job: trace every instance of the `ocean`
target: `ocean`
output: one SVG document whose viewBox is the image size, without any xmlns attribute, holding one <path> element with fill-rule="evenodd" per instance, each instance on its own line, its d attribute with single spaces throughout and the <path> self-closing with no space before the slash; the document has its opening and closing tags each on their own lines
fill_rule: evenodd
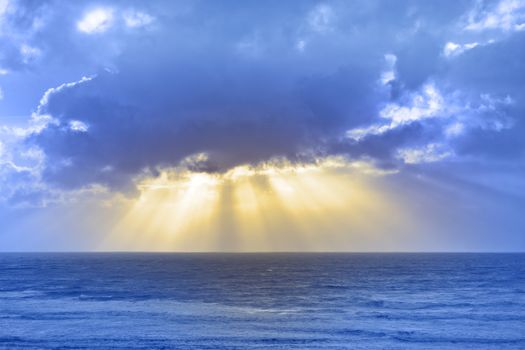
<svg viewBox="0 0 525 350">
<path fill-rule="evenodd" d="M 525 254 L 314 254 L 292 253 L 258 254 L 212 254 L 72 253 L 2 253 L 0 257 L 0 349 L 525 349 Z"/>
</svg>

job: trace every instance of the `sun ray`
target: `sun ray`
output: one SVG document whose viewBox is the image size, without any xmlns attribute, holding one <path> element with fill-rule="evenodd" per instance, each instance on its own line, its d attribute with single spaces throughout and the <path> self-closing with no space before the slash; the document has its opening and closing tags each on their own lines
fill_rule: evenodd
<svg viewBox="0 0 525 350">
<path fill-rule="evenodd" d="M 297 250 L 325 249 L 329 250 L 335 247 L 351 247 L 352 242 L 367 239 L 383 239 L 376 234 L 383 231 L 385 226 L 402 227 L 406 222 L 404 214 L 399 212 L 391 199 L 381 191 L 375 190 L 374 185 L 365 181 L 357 169 L 372 169 L 361 165 L 326 160 L 315 164 L 305 165 L 295 165 L 284 162 L 263 163 L 257 166 L 239 166 L 219 175 L 185 170 L 166 170 L 157 177 L 144 179 L 138 185 L 140 195 L 104 243 L 105 246 L 125 246 L 130 249 L 173 250 L 196 251 L 200 250 L 251 251 Z"/>
</svg>

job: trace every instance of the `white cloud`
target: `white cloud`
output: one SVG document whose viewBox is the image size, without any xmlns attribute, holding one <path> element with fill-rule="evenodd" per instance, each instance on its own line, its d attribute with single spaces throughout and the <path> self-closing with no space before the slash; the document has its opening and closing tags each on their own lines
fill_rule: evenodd
<svg viewBox="0 0 525 350">
<path fill-rule="evenodd" d="M 403 148 L 398 150 L 396 157 L 402 160 L 407 164 L 414 164 L 435 162 L 443 160 L 450 157 L 455 153 L 446 146 L 442 144 L 436 143 L 431 143 L 422 147 L 412 148 Z"/>
<path fill-rule="evenodd" d="M 113 9 L 107 8 L 97 8 L 85 14 L 85 16 L 81 20 L 77 22 L 77 29 L 82 32 L 89 34 L 94 33 L 101 33 L 107 31 L 112 25 L 114 21 Z"/>
<path fill-rule="evenodd" d="M 0 0 L 0 16 L 3 16 L 7 11 L 10 4 L 10 1 L 8 0 Z"/>
<path fill-rule="evenodd" d="M 67 88 L 73 87 L 77 85 L 91 80 L 94 77 L 84 77 L 78 81 L 61 84 L 57 87 L 48 89 L 43 95 L 35 112 L 27 119 L 27 123 L 22 126 L 16 126 L 0 125 L 0 137 L 4 143 L 4 147 L 7 144 L 15 144 L 19 142 L 30 135 L 39 133 L 49 125 L 52 124 L 56 125 L 57 121 L 50 115 L 44 113 L 45 108 L 49 102 L 50 97 L 54 94 Z M 84 132 L 90 129 L 88 125 L 80 121 L 72 121 L 69 126 L 73 131 Z"/>
<path fill-rule="evenodd" d="M 393 54 L 386 54 L 385 56 L 385 60 L 387 65 L 387 69 L 386 70 L 382 72 L 380 79 L 381 85 L 385 85 L 392 81 L 396 79 L 396 75 L 397 75 L 395 68 L 397 60 L 397 56 Z"/>
<path fill-rule="evenodd" d="M 299 39 L 296 44 L 296 46 L 295 46 L 298 51 L 303 52 L 306 48 L 307 41 L 303 39 Z"/>
<path fill-rule="evenodd" d="M 10 186 L 8 190 L 12 190 L 13 183 L 2 184 L 2 180 L 6 178 L 12 178 L 17 174 L 22 173 L 28 175 L 31 183 L 40 175 L 44 162 L 44 154 L 40 149 L 30 146 L 24 143 L 24 139 L 30 134 L 38 129 L 38 121 L 31 118 L 26 125 L 17 127 L 12 127 L 0 124 L 0 194 L 2 185 Z M 29 182 L 26 186 L 32 186 Z"/>
<path fill-rule="evenodd" d="M 319 4 L 309 13 L 308 18 L 308 23 L 311 29 L 318 32 L 325 32 L 333 30 L 333 22 L 335 18 L 335 14 L 333 10 L 329 5 L 325 4 Z"/>
<path fill-rule="evenodd" d="M 0 124 L 0 201 L 6 201 L 13 206 L 45 206 L 52 202 L 63 201 L 70 197 L 71 193 L 49 188 L 42 179 L 42 172 L 45 166 L 50 166 L 46 161 L 46 156 L 42 149 L 28 145 L 25 141 L 29 135 L 41 133 L 49 124 L 57 123 L 51 115 L 42 114 L 52 94 L 88 81 L 93 77 L 84 77 L 78 81 L 62 84 L 57 87 L 48 89 L 41 99 L 36 111 L 30 116 L 24 124 L 15 126 L 4 125 Z M 77 120 L 72 120 L 67 127 L 74 132 L 87 132 L 90 126 L 85 123 Z"/>
<path fill-rule="evenodd" d="M 26 124 L 22 126 L 2 125 L 0 123 L 0 136 L 4 142 L 22 139 L 32 134 L 41 132 L 48 124 L 53 122 L 52 118 L 47 115 L 42 115 L 32 114 L 28 119 Z"/>
<path fill-rule="evenodd" d="M 446 104 L 443 97 L 436 87 L 432 84 L 426 84 L 420 92 L 412 94 L 407 103 L 403 105 L 396 103 L 389 103 L 380 111 L 379 116 L 389 122 L 374 124 L 364 128 L 357 128 L 347 131 L 346 136 L 355 141 L 359 141 L 370 135 L 381 135 L 388 131 L 407 124 L 423 119 L 439 117 L 446 117 L 450 112 L 451 107 Z"/>
<path fill-rule="evenodd" d="M 355 141 L 360 141 L 371 135 L 379 135 L 383 134 L 388 131 L 396 128 L 390 124 L 374 124 L 368 127 L 360 128 L 355 128 L 347 131 L 345 136 Z"/>
<path fill-rule="evenodd" d="M 510 96 L 500 97 L 494 97 L 488 94 L 482 94 L 478 103 L 474 105 L 468 105 L 465 112 L 469 117 L 470 126 L 488 130 L 499 131 L 511 128 L 514 124 L 514 120 L 509 117 L 504 111 L 505 107 L 514 104 L 514 100 Z"/>
<path fill-rule="evenodd" d="M 391 120 L 394 125 L 399 125 L 404 124 L 418 120 L 437 116 L 439 112 L 442 112 L 445 107 L 443 97 L 433 84 L 428 84 L 423 87 L 421 92 L 413 95 L 410 102 L 407 106 L 394 103 L 387 104 L 380 112 L 380 117 L 386 119 Z"/>
<path fill-rule="evenodd" d="M 89 126 L 85 123 L 81 121 L 77 120 L 73 120 L 69 122 L 69 126 L 70 130 L 77 132 L 87 132 L 89 128 Z"/>
<path fill-rule="evenodd" d="M 434 84 L 425 84 L 420 91 L 409 95 L 402 99 L 405 103 L 389 103 L 380 111 L 379 115 L 385 122 L 379 122 L 367 126 L 351 129 L 346 132 L 346 137 L 355 142 L 359 142 L 370 136 L 381 135 L 398 128 L 419 121 L 430 119 L 440 119 L 443 141 L 461 136 L 469 130 L 476 129 L 499 131 L 510 128 L 514 125 L 514 120 L 508 116 L 505 107 L 514 103 L 510 96 L 496 97 L 486 94 L 480 95 L 476 100 L 468 99 L 459 92 L 443 95 Z M 440 160 L 440 155 L 446 154 L 445 150 L 439 153 L 437 146 L 429 146 L 429 149 L 404 149 L 399 157 L 410 160 L 423 158 Z"/>
<path fill-rule="evenodd" d="M 90 76 L 88 77 L 84 76 L 79 80 L 74 82 L 64 83 L 58 86 L 59 87 L 50 88 L 46 91 L 40 100 L 38 105 L 37 108 L 36 114 L 40 115 L 41 113 L 42 115 L 43 108 L 48 104 L 50 96 L 63 90 L 68 88 L 73 87 L 79 84 L 87 82 L 93 79 L 96 76 Z"/>
<path fill-rule="evenodd" d="M 153 22 L 154 21 L 154 17 L 146 13 L 138 11 L 130 10 L 125 13 L 124 13 L 123 17 L 125 25 L 130 28 L 138 28 L 147 26 Z"/>
<path fill-rule="evenodd" d="M 0 36 L 9 36 L 10 29 L 6 22 L 7 22 L 6 19 L 8 15 L 13 9 L 13 7 L 9 0 L 0 0 Z"/>
<path fill-rule="evenodd" d="M 467 23 L 464 28 L 465 30 L 474 31 L 494 30 L 515 31 L 525 30 L 525 0 L 502 0 L 495 6 L 489 10 L 480 9 L 479 6 L 469 13 Z"/>
<path fill-rule="evenodd" d="M 446 57 L 452 57 L 457 56 L 468 50 L 472 49 L 480 45 L 478 42 L 474 42 L 465 44 L 460 44 L 452 42 L 447 42 L 443 50 L 443 55 Z"/>
<path fill-rule="evenodd" d="M 402 125 L 409 124 L 417 120 L 442 116 L 449 107 L 445 103 L 444 98 L 432 82 L 423 86 L 420 92 L 411 94 L 405 103 L 388 103 L 379 113 L 380 117 L 388 121 L 387 123 L 378 123 L 370 125 L 366 127 L 350 129 L 346 132 L 346 136 L 355 141 L 359 141 L 370 135 L 380 135 L 385 133 Z M 396 79 L 397 74 L 395 68 L 397 57 L 392 54 L 385 54 L 385 60 L 387 65 L 387 69 L 381 73 L 380 82 L 382 85 L 386 85 L 390 82 Z"/>
<path fill-rule="evenodd" d="M 47 201 L 47 196 L 49 190 L 42 180 L 42 172 L 45 165 L 45 155 L 41 149 L 29 146 L 29 148 L 18 136 L 14 137 L 5 134 L 6 129 L 0 126 L 0 137 L 4 138 L 0 145 L 0 201 L 9 203 L 10 206 L 18 207 L 23 206 L 36 207 L 45 205 Z"/>
<path fill-rule="evenodd" d="M 26 44 L 22 44 L 20 47 L 20 53 L 22 57 L 22 61 L 26 64 L 31 62 L 41 56 L 41 50 L 35 47 L 30 46 Z"/>
<path fill-rule="evenodd" d="M 465 125 L 461 122 L 454 122 L 446 127 L 444 132 L 447 137 L 456 137 L 462 134 L 464 134 L 463 133 L 465 129 Z"/>
</svg>

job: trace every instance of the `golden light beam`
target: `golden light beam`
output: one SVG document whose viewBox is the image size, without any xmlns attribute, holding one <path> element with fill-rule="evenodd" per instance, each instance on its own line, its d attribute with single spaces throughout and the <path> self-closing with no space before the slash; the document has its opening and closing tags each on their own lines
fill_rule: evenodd
<svg viewBox="0 0 525 350">
<path fill-rule="evenodd" d="M 356 164 L 335 162 L 330 159 L 313 165 L 293 165 L 285 162 L 262 164 L 256 167 L 243 166 L 237 167 L 224 174 L 197 173 L 178 169 L 165 171 L 158 177 L 145 179 L 138 184 L 140 195 L 103 244 L 104 250 L 122 246 L 125 250 L 200 251 L 240 251 L 329 250 L 346 247 L 350 249 L 362 240 L 386 231 L 389 225 L 401 229 L 408 220 L 388 196 L 375 189 L 364 180 L 371 177 L 356 170 Z M 374 168 L 366 167 L 367 172 Z M 379 236 L 372 239 L 383 239 Z"/>
</svg>

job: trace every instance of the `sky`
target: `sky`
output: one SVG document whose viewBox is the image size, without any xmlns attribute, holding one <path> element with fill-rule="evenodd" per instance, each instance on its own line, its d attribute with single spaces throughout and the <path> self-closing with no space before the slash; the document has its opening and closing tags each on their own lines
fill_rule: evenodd
<svg viewBox="0 0 525 350">
<path fill-rule="evenodd" d="M 525 0 L 384 1 L 162 1 L 32 1 L 0 0 L 0 251 L 84 251 L 107 250 L 162 251 L 525 251 Z"/>
</svg>

